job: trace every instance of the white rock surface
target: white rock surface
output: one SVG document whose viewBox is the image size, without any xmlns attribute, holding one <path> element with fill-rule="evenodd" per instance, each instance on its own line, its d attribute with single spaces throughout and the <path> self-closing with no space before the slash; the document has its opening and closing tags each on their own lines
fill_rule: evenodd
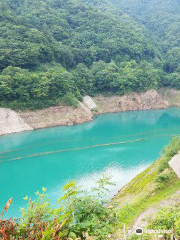
<svg viewBox="0 0 180 240">
<path fill-rule="evenodd" d="M 80 105 L 85 112 L 86 112 L 92 119 L 93 115 L 91 111 L 84 103 L 80 102 L 79 103 Z"/>
<path fill-rule="evenodd" d="M 87 106 L 90 110 L 98 108 L 97 107 L 97 105 L 96 104 L 90 96 L 85 96 L 83 99 L 83 101 Z"/>
<path fill-rule="evenodd" d="M 0 135 L 3 135 L 13 133 L 17 133 L 19 132 L 32 130 L 34 129 L 27 124 L 24 121 L 21 117 L 19 117 L 17 113 L 10 109 L 0 108 Z"/>
<path fill-rule="evenodd" d="M 170 162 L 169 160 L 169 164 L 170 166 L 179 178 L 180 178 L 180 152 L 172 158 Z"/>
</svg>

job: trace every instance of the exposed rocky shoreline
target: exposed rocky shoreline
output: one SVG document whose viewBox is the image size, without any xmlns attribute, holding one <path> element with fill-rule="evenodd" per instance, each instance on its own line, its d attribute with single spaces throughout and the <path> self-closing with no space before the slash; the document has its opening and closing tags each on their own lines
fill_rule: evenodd
<svg viewBox="0 0 180 240">
<path fill-rule="evenodd" d="M 18 114 L 10 109 L 0 108 L 0 135 L 4 135 L 17 132 L 28 131 L 33 130 L 33 128 L 24 121 Z"/>
<path fill-rule="evenodd" d="M 105 113 L 111 113 L 127 111 L 138 110 L 163 109 L 172 106 L 180 106 L 180 91 L 169 89 L 161 89 L 157 92 L 156 90 L 150 90 L 144 93 L 132 93 L 128 95 L 120 96 L 104 96 L 100 95 L 93 98 L 89 107 L 86 101 L 80 103 L 78 108 L 74 108 L 66 106 L 61 106 L 51 107 L 46 109 L 33 111 L 25 111 L 15 112 L 9 109 L 0 108 L 0 135 L 25 131 L 50 127 L 68 125 L 79 124 L 93 120 L 93 116 L 98 115 Z M 97 107 L 98 108 L 91 109 L 92 101 Z"/>
<path fill-rule="evenodd" d="M 164 99 L 162 97 L 157 91 L 154 90 L 150 90 L 144 93 L 132 93 L 128 95 L 120 96 L 112 96 L 106 97 L 102 96 L 96 97 L 95 96 L 94 101 L 98 103 L 99 109 L 100 110 L 96 113 L 98 114 L 107 113 L 120 112 L 136 110 L 140 110 L 159 109 L 163 109 L 168 107 L 169 106 L 168 102 Z"/>
</svg>

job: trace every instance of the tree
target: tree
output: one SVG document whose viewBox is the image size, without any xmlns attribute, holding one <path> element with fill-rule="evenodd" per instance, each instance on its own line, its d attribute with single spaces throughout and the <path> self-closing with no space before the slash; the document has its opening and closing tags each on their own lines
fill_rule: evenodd
<svg viewBox="0 0 180 240">
<path fill-rule="evenodd" d="M 78 89 L 80 89 L 80 91 L 82 95 L 87 94 L 92 94 L 93 92 L 94 79 L 93 76 L 92 72 L 86 67 L 86 65 L 81 63 L 80 65 L 79 63 L 73 73 L 75 83 Z"/>
</svg>

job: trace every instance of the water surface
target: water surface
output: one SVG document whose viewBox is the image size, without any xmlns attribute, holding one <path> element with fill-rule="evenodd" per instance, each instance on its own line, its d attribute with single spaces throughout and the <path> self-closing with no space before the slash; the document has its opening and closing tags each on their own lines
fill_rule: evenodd
<svg viewBox="0 0 180 240">
<path fill-rule="evenodd" d="M 22 198 L 27 195 L 33 197 L 35 192 L 43 187 L 47 187 L 49 196 L 54 203 L 62 193 L 60 188 L 68 182 L 73 179 L 85 187 L 90 188 L 97 179 L 105 172 L 113 176 L 113 181 L 118 184 L 111 189 L 111 196 L 116 193 L 118 189 L 132 179 L 136 174 L 140 172 L 155 161 L 160 156 L 162 148 L 170 141 L 172 135 L 178 135 L 180 132 L 180 108 L 171 108 L 164 110 L 156 110 L 127 112 L 115 114 L 107 114 L 96 117 L 94 121 L 75 126 L 58 127 L 9 135 L 0 137 L 0 210 L 2 209 L 9 198 L 13 196 L 13 203 L 6 216 L 10 216 L 14 217 L 19 216 L 19 207 L 24 206 L 25 202 Z"/>
</svg>

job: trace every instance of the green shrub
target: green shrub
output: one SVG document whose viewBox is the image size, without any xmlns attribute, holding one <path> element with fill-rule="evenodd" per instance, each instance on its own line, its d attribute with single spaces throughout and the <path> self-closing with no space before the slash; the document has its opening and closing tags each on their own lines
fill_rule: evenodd
<svg viewBox="0 0 180 240">
<path fill-rule="evenodd" d="M 1 102 L 0 103 L 0 107 L 9 108 L 13 109 L 14 110 L 35 110 L 40 109 L 47 108 L 51 106 L 55 106 L 59 104 L 60 100 L 58 99 L 54 100 L 30 100 L 26 102 L 27 101 L 22 102 L 16 101 L 11 101 L 7 103 L 3 101 Z"/>
<path fill-rule="evenodd" d="M 161 161 L 159 165 L 158 171 L 161 173 L 162 172 L 167 168 L 168 168 L 169 164 L 168 166 L 168 160 L 164 157 Z"/>
<path fill-rule="evenodd" d="M 178 204 L 174 206 L 167 206 L 162 208 L 156 213 L 155 218 L 153 222 L 153 226 L 150 226 L 154 229 L 171 230 L 174 228 L 174 231 L 176 236 L 180 236 L 180 204 L 178 201 Z"/>
<path fill-rule="evenodd" d="M 42 187 L 42 192 L 37 192 L 37 200 L 31 200 L 31 198 L 25 197 L 24 200 L 27 201 L 27 208 L 21 208 L 22 216 L 13 229 L 13 231 L 6 229 L 6 239 L 12 239 L 41 240 L 47 240 L 58 239 L 65 240 L 70 238 L 74 239 L 78 238 L 82 239 L 86 239 L 90 236 L 95 237 L 96 240 L 102 240 L 109 239 L 108 236 L 114 233 L 118 228 L 120 221 L 115 211 L 106 207 L 107 201 L 105 201 L 106 198 L 107 186 L 112 184 L 109 177 L 105 175 L 97 182 L 97 186 L 89 191 L 83 190 L 77 187 L 73 181 L 64 186 L 63 189 L 64 195 L 59 199 L 57 208 L 52 207 L 46 195 L 46 189 Z M 0 233 L 0 239 L 1 237 L 1 231 Z"/>
<path fill-rule="evenodd" d="M 164 148 L 163 152 L 167 158 L 167 162 L 169 160 L 175 155 L 179 152 L 180 146 L 180 137 L 176 136 L 177 137 L 173 137 L 170 143 L 171 144 L 169 144 Z"/>
<path fill-rule="evenodd" d="M 180 137 L 176 136 L 177 137 L 173 137 L 170 143 L 171 144 L 169 144 L 163 149 L 163 153 L 164 155 L 159 165 L 158 171 L 161 173 L 166 169 L 169 167 L 168 163 L 174 155 L 175 155 L 179 152 L 180 148 Z"/>
<path fill-rule="evenodd" d="M 92 112 L 97 113 L 99 111 L 98 108 L 94 108 L 93 110 L 92 108 Z"/>
<path fill-rule="evenodd" d="M 74 94 L 72 93 L 67 93 L 62 99 L 63 102 L 67 105 L 72 106 L 76 108 L 78 107 L 78 101 Z"/>
<path fill-rule="evenodd" d="M 163 183 L 169 180 L 169 175 L 165 173 L 160 175 L 156 178 L 156 180 L 154 181 L 161 183 Z"/>
</svg>

